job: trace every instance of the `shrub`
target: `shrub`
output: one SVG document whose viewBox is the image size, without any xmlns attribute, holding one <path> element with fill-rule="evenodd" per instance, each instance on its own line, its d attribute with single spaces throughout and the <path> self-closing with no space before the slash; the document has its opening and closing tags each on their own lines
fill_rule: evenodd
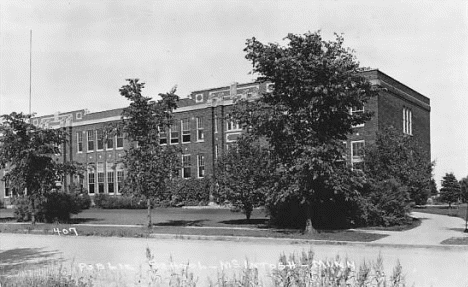
<svg viewBox="0 0 468 287">
<path fill-rule="evenodd" d="M 80 201 L 76 195 L 62 192 L 51 192 L 45 196 L 38 206 L 37 220 L 44 222 L 69 222 L 71 214 L 78 214 L 82 210 L 80 205 Z"/>
<path fill-rule="evenodd" d="M 123 195 L 118 195 L 98 194 L 94 196 L 94 203 L 97 207 L 105 209 L 142 209 L 146 208 L 146 199 L 143 197 Z"/>
<path fill-rule="evenodd" d="M 91 207 L 91 202 L 92 204 L 91 197 L 86 193 L 82 193 L 84 194 L 76 194 L 74 195 L 76 199 L 78 205 L 81 210 L 88 209 Z"/>
<path fill-rule="evenodd" d="M 14 209 L 14 215 L 15 219 L 19 222 L 30 221 L 31 219 L 31 213 L 29 199 L 25 196 L 18 196 L 12 200 L 12 204 L 15 206 Z"/>
<path fill-rule="evenodd" d="M 360 205 L 363 221 L 360 223 L 373 226 L 388 226 L 405 224 L 408 222 L 409 202 L 410 198 L 406 187 L 401 185 L 397 180 L 392 179 L 374 182 L 372 181 L 365 185 L 362 191 L 362 196 Z"/>
<path fill-rule="evenodd" d="M 178 178 L 173 180 L 169 185 L 168 190 L 168 194 L 171 195 L 170 206 L 182 206 L 186 205 L 189 206 L 206 205 L 209 203 L 210 197 L 211 180 L 209 178 L 193 179 L 182 179 Z"/>
<path fill-rule="evenodd" d="M 4 207 L 4 203 L 0 198 L 0 208 L 4 208 L 5 206 Z"/>
<path fill-rule="evenodd" d="M 70 194 L 61 192 L 54 191 L 43 196 L 38 200 L 36 202 L 36 221 L 41 222 L 69 222 L 71 214 L 78 214 L 82 209 L 83 202 L 80 201 L 79 197 L 74 194 Z M 13 203 L 15 206 L 14 215 L 17 221 L 31 221 L 32 213 L 28 196 L 22 196 L 15 199 Z"/>
</svg>

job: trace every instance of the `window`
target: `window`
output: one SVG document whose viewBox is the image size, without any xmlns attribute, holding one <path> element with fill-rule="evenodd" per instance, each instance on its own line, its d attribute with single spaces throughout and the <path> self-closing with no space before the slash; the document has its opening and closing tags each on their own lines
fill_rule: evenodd
<svg viewBox="0 0 468 287">
<path fill-rule="evenodd" d="M 352 146 L 351 144 L 352 164 L 354 169 L 360 169 L 360 167 L 358 167 L 363 161 L 362 157 L 364 152 L 365 141 L 363 140 L 359 141 L 355 141 L 351 142 Z"/>
<path fill-rule="evenodd" d="M 90 194 L 94 194 L 95 192 L 95 175 L 94 171 L 88 171 L 88 193 Z"/>
<path fill-rule="evenodd" d="M 107 136 L 106 145 L 106 149 L 109 150 L 114 148 L 114 136 L 109 135 Z"/>
<path fill-rule="evenodd" d="M 118 130 L 117 128 L 116 143 L 116 148 L 123 148 L 123 143 L 124 141 L 123 136 L 123 132 L 121 128 L 119 128 Z"/>
<path fill-rule="evenodd" d="M 78 153 L 84 152 L 83 151 L 83 133 L 81 131 L 76 133 L 77 137 L 77 149 Z"/>
<path fill-rule="evenodd" d="M 188 118 L 181 120 L 182 130 L 182 143 L 187 143 L 191 141 L 190 138 L 190 119 Z"/>
<path fill-rule="evenodd" d="M 233 119 L 233 118 L 228 115 L 227 116 L 227 121 L 226 119 L 227 125 L 227 131 L 238 130 L 240 129 L 240 126 L 238 122 Z"/>
<path fill-rule="evenodd" d="M 214 132 L 217 133 L 218 133 L 218 117 L 219 116 L 215 115 L 214 120 Z"/>
<path fill-rule="evenodd" d="M 33 125 L 37 126 L 38 124 L 38 120 L 36 119 L 34 120 L 33 121 Z"/>
<path fill-rule="evenodd" d="M 412 113 L 411 109 L 404 107 L 403 110 L 403 133 L 410 135 L 412 135 Z"/>
<path fill-rule="evenodd" d="M 191 176 L 191 156 L 189 155 L 183 155 L 182 158 L 182 177 L 185 178 L 190 178 Z"/>
<path fill-rule="evenodd" d="M 167 144 L 167 133 L 165 127 L 164 130 L 163 128 L 161 132 L 160 130 L 159 139 L 160 145 L 164 145 Z"/>
<path fill-rule="evenodd" d="M 171 132 L 171 137 L 170 142 L 171 144 L 175 144 L 179 143 L 179 125 L 177 124 L 173 125 L 172 125 L 170 130 Z"/>
<path fill-rule="evenodd" d="M 198 169 L 198 177 L 201 178 L 205 176 L 205 158 L 203 154 L 199 154 L 197 159 Z"/>
<path fill-rule="evenodd" d="M 351 112 L 350 110 L 351 115 L 362 115 L 364 112 L 364 106 L 362 105 L 358 107 L 355 107 L 351 108 Z M 360 124 L 354 125 L 352 127 L 354 128 L 359 127 L 363 127 L 364 125 L 364 123 Z"/>
<path fill-rule="evenodd" d="M 218 158 L 219 150 L 217 143 L 215 146 L 215 159 L 217 159 Z"/>
<path fill-rule="evenodd" d="M 104 172 L 98 172 L 98 193 L 104 193 L 104 179 L 105 175 Z"/>
<path fill-rule="evenodd" d="M 96 132 L 97 142 L 97 150 L 103 150 L 104 146 L 103 132 L 102 129 L 98 129 Z"/>
<path fill-rule="evenodd" d="M 107 172 L 107 185 L 108 189 L 107 189 L 109 194 L 114 193 L 114 180 L 115 172 L 113 171 L 109 171 L 111 172 Z"/>
<path fill-rule="evenodd" d="M 4 181 L 5 198 L 6 197 L 10 197 L 12 194 L 11 188 L 9 180 L 8 180 Z"/>
<path fill-rule="evenodd" d="M 124 171 L 122 170 L 117 170 L 117 192 L 120 193 L 122 192 L 124 177 Z"/>
<path fill-rule="evenodd" d="M 343 146 L 343 150 L 342 159 L 337 160 L 340 162 L 344 162 L 342 163 L 346 164 L 347 158 L 347 142 L 345 141 L 342 142 Z"/>
<path fill-rule="evenodd" d="M 197 141 L 204 141 L 204 121 L 203 117 L 197 117 L 196 121 L 197 127 Z"/>
<path fill-rule="evenodd" d="M 82 118 L 82 114 L 83 113 L 80 112 L 76 113 L 76 118 L 77 120 L 81 120 Z"/>
<path fill-rule="evenodd" d="M 92 130 L 88 130 L 87 133 L 87 151 L 89 152 L 94 150 L 94 131 Z"/>
</svg>

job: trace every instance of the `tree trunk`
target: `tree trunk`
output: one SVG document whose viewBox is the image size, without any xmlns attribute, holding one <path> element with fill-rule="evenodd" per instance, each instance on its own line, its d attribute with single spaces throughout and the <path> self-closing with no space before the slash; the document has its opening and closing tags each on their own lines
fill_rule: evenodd
<svg viewBox="0 0 468 287">
<path fill-rule="evenodd" d="M 152 227 L 151 212 L 151 201 L 148 197 L 147 202 L 147 213 L 148 223 L 147 227 L 150 228 Z"/>
<path fill-rule="evenodd" d="M 250 219 L 252 211 L 250 210 L 246 210 L 245 214 L 246 216 L 247 222 L 250 222 Z"/>
<path fill-rule="evenodd" d="M 310 203 L 306 203 L 306 224 L 304 232 L 304 234 L 310 235 L 311 234 L 317 234 L 317 230 L 315 229 L 314 228 L 312 224 L 312 216 L 311 207 Z"/>
<path fill-rule="evenodd" d="M 34 199 L 35 198 L 31 197 L 31 220 L 33 225 L 37 224 L 36 223 L 35 212 L 36 212 L 35 208 L 35 204 Z"/>
</svg>

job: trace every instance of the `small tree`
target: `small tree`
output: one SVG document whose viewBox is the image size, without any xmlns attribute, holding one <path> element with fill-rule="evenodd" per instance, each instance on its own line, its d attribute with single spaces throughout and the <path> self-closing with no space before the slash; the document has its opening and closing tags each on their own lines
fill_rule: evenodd
<svg viewBox="0 0 468 287">
<path fill-rule="evenodd" d="M 467 203 L 468 201 L 468 176 L 460 180 L 461 194 L 461 195 L 463 202 Z"/>
<path fill-rule="evenodd" d="M 449 204 L 449 208 L 451 208 L 451 204 L 458 201 L 460 198 L 461 194 L 461 190 L 459 182 L 458 182 L 453 173 L 446 173 L 446 174 L 443 178 L 442 182 L 442 186 L 440 190 L 441 200 Z"/>
<path fill-rule="evenodd" d="M 142 96 L 141 92 L 144 87 L 144 83 L 139 83 L 139 79 L 128 79 L 128 84 L 123 86 L 120 90 L 120 94 L 126 98 L 131 102 L 129 106 L 123 110 L 122 116 L 123 126 L 123 131 L 129 140 L 133 143 L 126 152 L 123 161 L 127 171 L 126 182 L 127 192 L 138 195 L 143 195 L 147 198 L 148 220 L 148 228 L 152 227 L 151 214 L 151 201 L 155 199 L 161 199 L 166 196 L 167 182 L 179 169 L 179 149 L 174 145 L 160 145 L 160 131 L 165 131 L 172 124 L 172 112 L 177 106 L 178 97 L 175 93 L 175 87 L 168 93 L 158 95 L 162 98 L 155 102 L 151 98 Z"/>
<path fill-rule="evenodd" d="M 342 143 L 352 131 L 352 125 L 361 124 L 370 119 L 371 113 L 349 113 L 353 107 L 360 107 L 376 94 L 370 83 L 358 72 L 362 70 L 351 51 L 343 46 L 343 37 L 337 35 L 335 41 L 323 41 L 319 32 L 309 33 L 302 35 L 287 34 L 285 46 L 274 43 L 264 44 L 254 38 L 247 40 L 246 51 L 246 58 L 252 62 L 254 71 L 260 75 L 257 80 L 271 82 L 274 87 L 271 93 L 266 93 L 258 100 L 252 103 L 241 101 L 234 116 L 246 126 L 250 126 L 253 135 L 266 138 L 271 149 L 272 155 L 279 160 L 279 170 L 284 180 L 290 181 L 286 188 L 278 191 L 283 194 L 282 199 L 289 196 L 297 198 L 307 214 L 305 232 L 310 233 L 315 232 L 312 222 L 312 207 L 320 203 L 322 187 L 341 165 L 343 150 Z"/>
<path fill-rule="evenodd" d="M 65 143 L 67 138 L 66 133 L 60 129 L 42 129 L 30 123 L 31 116 L 13 112 L 12 114 L 2 116 L 3 121 L 0 127 L 0 166 L 3 168 L 9 164 L 9 170 L 3 180 L 9 182 L 13 186 L 16 191 L 27 194 L 30 205 L 32 223 L 35 224 L 36 220 L 36 205 L 44 196 L 56 188 L 56 183 L 59 182 L 62 176 L 69 174 L 79 173 L 79 169 L 77 164 L 73 162 L 59 163 L 56 159 L 60 152 L 59 146 Z"/>
<path fill-rule="evenodd" d="M 440 193 L 438 191 L 436 182 L 434 178 L 431 178 L 430 185 L 430 195 L 432 196 L 436 196 Z"/>
<path fill-rule="evenodd" d="M 247 137 L 242 137 L 217 162 L 217 182 L 220 188 L 219 196 L 221 200 L 227 200 L 231 202 L 233 206 L 245 214 L 249 222 L 253 208 L 264 205 L 265 201 L 265 197 L 268 189 L 268 183 L 274 171 L 274 167 L 270 164 L 267 150 L 260 146 L 259 142 Z"/>
<path fill-rule="evenodd" d="M 394 179 L 407 188 L 411 200 L 420 205 L 425 204 L 430 193 L 431 183 L 431 176 L 433 164 L 429 161 L 428 156 L 420 147 L 416 141 L 411 137 L 406 135 L 392 127 L 388 127 L 377 134 L 377 138 L 375 143 L 366 147 L 364 155 L 364 170 L 367 175 L 377 181 L 381 181 L 390 179 Z"/>
</svg>

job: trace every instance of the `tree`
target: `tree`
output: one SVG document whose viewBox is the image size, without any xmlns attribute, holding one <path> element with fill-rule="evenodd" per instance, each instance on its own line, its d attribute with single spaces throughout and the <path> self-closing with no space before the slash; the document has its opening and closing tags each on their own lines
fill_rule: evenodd
<svg viewBox="0 0 468 287">
<path fill-rule="evenodd" d="M 59 163 L 56 159 L 60 152 L 59 146 L 65 143 L 67 139 L 66 133 L 60 129 L 42 129 L 30 123 L 31 115 L 27 115 L 14 112 L 8 115 L 2 115 L 3 121 L 0 127 L 0 165 L 3 169 L 9 164 L 9 170 L 3 180 L 8 182 L 19 192 L 24 192 L 27 194 L 32 214 L 31 219 L 34 225 L 36 221 L 36 204 L 48 193 L 57 188 L 57 184 L 63 175 L 79 173 L 80 171 L 79 167 L 76 163 L 72 162 Z"/>
<path fill-rule="evenodd" d="M 219 185 L 220 190 L 219 195 L 220 199 L 225 199 L 231 202 L 235 208 L 242 211 L 246 216 L 247 220 L 249 221 L 254 207 L 265 205 L 265 199 L 268 183 L 272 176 L 273 171 L 269 161 L 269 156 L 266 148 L 262 147 L 258 142 L 247 136 L 239 139 L 217 162 L 217 173 L 216 180 Z"/>
<path fill-rule="evenodd" d="M 154 101 L 149 97 L 144 97 L 141 93 L 145 83 L 140 83 L 138 79 L 128 79 L 128 84 L 123 86 L 120 90 L 120 94 L 126 98 L 131 102 L 129 106 L 122 111 L 123 131 L 129 140 L 134 143 L 126 152 L 123 161 L 127 171 L 127 175 L 125 181 L 128 188 L 127 192 L 138 195 L 143 195 L 147 198 L 148 218 L 148 228 L 152 227 L 151 214 L 151 202 L 155 199 L 161 199 L 166 196 L 167 182 L 179 169 L 179 149 L 174 145 L 160 145 L 160 131 L 164 131 L 169 128 L 173 121 L 172 116 L 173 111 L 177 106 L 177 102 L 179 98 L 175 93 L 176 89 L 174 88 L 168 93 L 158 95 L 162 98 L 158 101 Z"/>
<path fill-rule="evenodd" d="M 448 203 L 450 209 L 452 203 L 457 202 L 460 198 L 461 194 L 461 190 L 459 182 L 458 182 L 453 173 L 446 173 L 446 174 L 443 178 L 441 186 L 442 186 L 440 190 L 441 200 Z"/>
<path fill-rule="evenodd" d="M 387 127 L 382 132 L 378 132 L 375 144 L 366 146 L 364 157 L 364 170 L 367 175 L 377 181 L 387 180 L 392 178 L 398 180 L 401 185 L 406 186 L 411 200 L 419 205 L 425 204 L 430 193 L 431 187 L 431 176 L 433 165 L 428 159 L 428 155 L 422 150 L 417 142 L 413 137 L 406 135 L 392 127 Z"/>
<path fill-rule="evenodd" d="M 335 175 L 335 170 L 342 167 L 343 142 L 352 131 L 352 126 L 361 124 L 370 119 L 372 113 L 349 113 L 353 107 L 361 107 L 370 97 L 375 96 L 376 92 L 368 81 L 358 73 L 362 70 L 351 51 L 343 47 L 343 37 L 336 35 L 336 41 L 323 41 L 319 32 L 301 35 L 287 34 L 285 46 L 274 43 L 264 44 L 254 38 L 247 40 L 245 51 L 247 53 L 246 58 L 252 62 L 254 72 L 259 74 L 258 81 L 271 82 L 274 87 L 272 92 L 266 93 L 259 99 L 254 102 L 241 101 L 233 114 L 245 127 L 250 126 L 252 135 L 266 138 L 271 148 L 272 156 L 278 159 L 278 168 L 283 178 L 289 182 L 280 192 L 287 196 L 297 197 L 307 212 L 305 233 L 315 232 L 312 222 L 312 207 L 320 203 L 321 185 Z"/>
<path fill-rule="evenodd" d="M 438 191 L 436 182 L 434 178 L 431 178 L 430 185 L 430 195 L 432 196 L 436 196 L 440 193 Z"/>
<path fill-rule="evenodd" d="M 468 201 L 468 176 L 460 180 L 461 195 L 463 202 L 467 203 Z"/>
</svg>

